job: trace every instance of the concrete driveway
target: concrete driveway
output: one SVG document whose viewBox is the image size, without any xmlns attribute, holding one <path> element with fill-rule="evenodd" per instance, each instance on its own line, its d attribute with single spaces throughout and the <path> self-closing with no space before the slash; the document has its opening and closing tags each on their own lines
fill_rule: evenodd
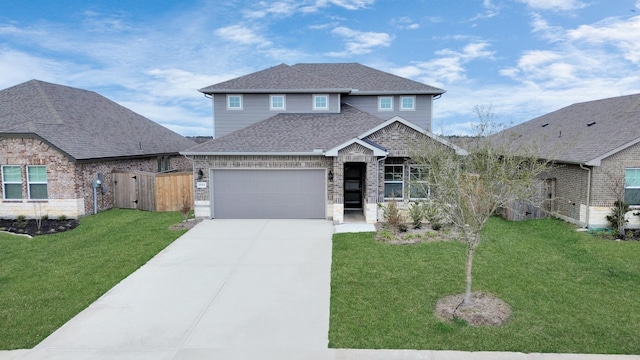
<svg viewBox="0 0 640 360">
<path fill-rule="evenodd" d="M 328 340 L 332 222 L 324 220 L 204 220 L 34 348 L 23 353 L 20 359 L 271 359 L 326 359 Z"/>
</svg>

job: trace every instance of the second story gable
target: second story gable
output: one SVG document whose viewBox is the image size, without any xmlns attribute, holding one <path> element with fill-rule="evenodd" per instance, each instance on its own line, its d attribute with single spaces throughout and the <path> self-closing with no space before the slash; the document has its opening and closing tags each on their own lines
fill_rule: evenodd
<svg viewBox="0 0 640 360">
<path fill-rule="evenodd" d="M 398 115 L 426 130 L 431 130 L 432 99 L 442 94 L 444 90 L 355 63 L 332 63 L 330 64 L 298 64 L 291 66 L 283 64 L 203 88 L 198 90 L 213 99 L 214 137 L 218 138 L 281 113 L 288 114 L 337 113 L 342 112 L 342 104 L 347 104 L 386 120 Z"/>
</svg>

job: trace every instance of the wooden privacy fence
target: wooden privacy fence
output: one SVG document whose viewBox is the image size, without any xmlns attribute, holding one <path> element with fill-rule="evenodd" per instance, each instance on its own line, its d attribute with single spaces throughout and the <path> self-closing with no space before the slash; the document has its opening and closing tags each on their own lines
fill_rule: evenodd
<svg viewBox="0 0 640 360">
<path fill-rule="evenodd" d="M 156 173 L 137 171 L 125 171 L 113 170 L 114 187 L 114 207 L 119 208 L 128 208 L 141 210 L 162 212 L 171 211 L 179 211 L 185 204 L 192 208 L 193 202 L 193 174 L 189 172 L 167 173 Z"/>
<path fill-rule="evenodd" d="M 535 185 L 536 187 L 533 201 L 517 200 L 512 201 L 504 208 L 500 209 L 500 215 L 508 220 L 515 221 L 546 218 L 550 216 L 555 210 L 555 189 L 556 179 L 545 179 L 545 180 Z"/>
</svg>

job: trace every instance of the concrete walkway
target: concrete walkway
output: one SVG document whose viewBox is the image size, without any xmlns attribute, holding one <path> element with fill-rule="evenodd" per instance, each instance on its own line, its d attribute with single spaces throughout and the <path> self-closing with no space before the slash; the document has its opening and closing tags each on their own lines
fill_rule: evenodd
<svg viewBox="0 0 640 360">
<path fill-rule="evenodd" d="M 331 249 L 331 236 L 334 231 L 359 231 L 356 225 L 334 228 L 328 220 L 207 220 L 199 224 L 31 350 L 0 351 L 0 360 L 151 359 L 158 360 L 224 359 L 387 360 L 486 360 L 490 359 L 541 360 L 640 360 L 640 356 L 583 355 L 575 354 L 538 354 L 413 350 L 372 350 L 328 349 Z"/>
</svg>

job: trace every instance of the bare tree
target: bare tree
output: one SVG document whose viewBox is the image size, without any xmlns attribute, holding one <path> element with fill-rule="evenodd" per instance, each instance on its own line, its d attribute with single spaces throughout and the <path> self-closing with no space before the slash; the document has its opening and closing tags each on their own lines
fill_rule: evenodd
<svg viewBox="0 0 640 360">
<path fill-rule="evenodd" d="M 498 131 L 499 127 L 494 121 L 490 108 L 476 107 L 475 110 L 480 120 L 476 136 L 462 146 L 468 151 L 468 155 L 464 156 L 457 155 L 451 148 L 434 141 L 425 140 L 415 145 L 410 158 L 419 165 L 428 169 L 426 173 L 427 182 L 431 192 L 431 199 L 439 208 L 441 217 L 457 228 L 467 245 L 466 272 L 466 288 L 463 305 L 472 305 L 472 271 L 474 255 L 481 240 L 481 232 L 487 221 L 501 207 L 507 206 L 511 201 L 518 200 L 534 201 L 538 181 L 538 176 L 549 169 L 550 163 L 539 159 L 535 147 L 527 148 L 519 136 L 508 131 Z"/>
</svg>

